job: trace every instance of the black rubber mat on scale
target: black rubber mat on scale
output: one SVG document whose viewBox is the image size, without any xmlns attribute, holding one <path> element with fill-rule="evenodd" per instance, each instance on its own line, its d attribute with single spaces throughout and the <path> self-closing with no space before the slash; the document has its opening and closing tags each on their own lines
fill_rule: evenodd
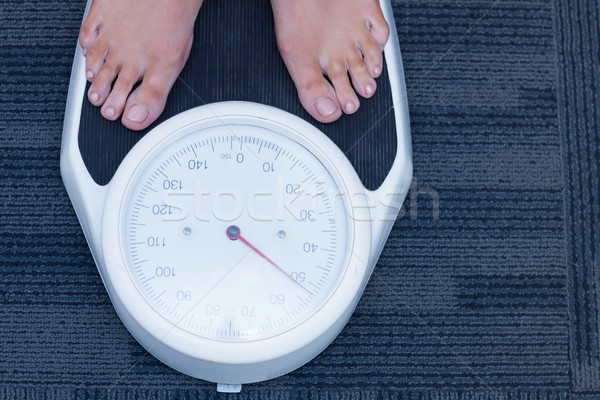
<svg viewBox="0 0 600 400">
<path fill-rule="evenodd" d="M 396 129 L 392 104 L 391 91 L 386 69 L 377 81 L 378 87 L 376 94 L 370 99 L 361 99 L 361 107 L 354 115 L 346 116 L 331 124 L 322 124 L 313 119 L 302 107 L 297 97 L 296 90 L 277 49 L 275 37 L 272 11 L 268 0 L 220 0 L 205 2 L 196 21 L 194 44 L 189 60 L 169 96 L 165 110 L 159 119 L 144 131 L 134 132 L 127 129 L 119 121 L 111 122 L 104 119 L 97 108 L 84 97 L 79 134 L 79 145 L 85 164 L 94 180 L 99 184 L 103 185 L 109 182 L 124 157 L 143 135 L 159 123 L 188 109 L 209 103 L 234 100 L 255 102 L 277 107 L 299 116 L 313 124 L 333 140 L 349 159 L 366 187 L 373 190 L 380 185 L 391 167 L 396 151 Z"/>
</svg>

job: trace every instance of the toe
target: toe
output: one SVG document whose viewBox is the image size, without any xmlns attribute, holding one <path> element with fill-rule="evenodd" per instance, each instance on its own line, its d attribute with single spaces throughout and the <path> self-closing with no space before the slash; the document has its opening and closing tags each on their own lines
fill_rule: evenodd
<svg viewBox="0 0 600 400">
<path fill-rule="evenodd" d="M 357 110 L 360 104 L 355 92 L 352 87 L 349 80 L 346 65 L 339 62 L 332 62 L 327 69 L 327 73 L 335 89 L 336 95 L 344 113 L 351 114 Z"/>
<path fill-rule="evenodd" d="M 379 4 L 374 12 L 373 12 L 368 20 L 368 24 L 370 32 L 373 37 L 381 47 L 385 46 L 389 37 L 390 29 L 379 6 Z"/>
<path fill-rule="evenodd" d="M 328 123 L 335 121 L 341 116 L 342 112 L 334 89 L 330 83 L 325 79 L 320 65 L 317 60 L 312 60 L 308 57 L 298 57 L 296 62 L 287 60 L 288 69 L 297 89 L 299 100 L 308 113 L 319 122 Z"/>
<path fill-rule="evenodd" d="M 101 20 L 99 17 L 99 13 L 96 12 L 96 8 L 92 7 L 85 20 L 82 24 L 80 28 L 79 35 L 79 40 L 84 56 L 86 55 L 89 49 L 97 38 L 101 30 L 102 26 Z"/>
<path fill-rule="evenodd" d="M 171 70 L 161 68 L 159 71 L 149 71 L 144 77 L 141 84 L 131 94 L 127 100 L 122 120 L 123 125 L 132 130 L 140 130 L 147 127 L 158 118 L 164 109 L 168 95 L 177 77 Z"/>
<path fill-rule="evenodd" d="M 371 77 L 376 78 L 381 75 L 382 71 L 383 60 L 382 51 L 382 46 L 370 35 L 366 35 L 360 43 L 359 45 L 363 56 L 364 63 L 368 70 Z"/>
<path fill-rule="evenodd" d="M 93 81 L 88 91 L 88 98 L 91 104 L 98 106 L 103 105 L 110 93 L 112 84 L 117 76 L 118 66 L 108 60 L 102 67 Z"/>
<path fill-rule="evenodd" d="M 349 71 L 352 80 L 352 84 L 356 92 L 364 98 L 370 98 L 375 93 L 376 87 L 376 82 L 371 76 L 360 54 L 357 52 L 352 54 L 348 61 Z"/>
<path fill-rule="evenodd" d="M 119 71 L 117 79 L 108 97 L 101 108 L 101 112 L 104 117 L 109 120 L 116 120 L 122 113 L 128 97 L 132 90 L 133 86 L 137 81 L 140 74 L 138 70 L 128 67 Z"/>
<path fill-rule="evenodd" d="M 93 81 L 104 64 L 109 53 L 109 47 L 107 43 L 102 36 L 99 36 L 87 51 L 86 58 L 86 77 L 89 81 Z"/>
</svg>

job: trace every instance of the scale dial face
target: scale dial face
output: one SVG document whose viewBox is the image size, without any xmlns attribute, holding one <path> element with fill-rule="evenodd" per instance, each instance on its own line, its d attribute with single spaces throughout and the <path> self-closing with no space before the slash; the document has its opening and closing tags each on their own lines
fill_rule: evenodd
<svg viewBox="0 0 600 400">
<path fill-rule="evenodd" d="M 119 222 L 121 253 L 130 277 L 140 295 L 160 317 L 182 330 L 207 339 L 227 342 L 260 340 L 276 336 L 303 323 L 323 306 L 335 290 L 347 269 L 354 228 L 345 206 L 341 181 L 334 171 L 303 145 L 288 136 L 267 128 L 239 123 L 207 127 L 187 133 L 159 149 L 155 149 L 140 164 L 129 181 L 120 207 Z"/>
</svg>

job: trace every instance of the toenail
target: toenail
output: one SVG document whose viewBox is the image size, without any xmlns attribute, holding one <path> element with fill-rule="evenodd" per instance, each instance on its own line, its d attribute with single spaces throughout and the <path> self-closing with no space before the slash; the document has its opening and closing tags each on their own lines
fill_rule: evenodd
<svg viewBox="0 0 600 400">
<path fill-rule="evenodd" d="M 107 107 L 105 111 L 105 113 L 107 118 L 111 118 L 115 116 L 116 112 L 115 108 L 113 107 Z"/>
<path fill-rule="evenodd" d="M 367 84 L 365 88 L 366 94 L 369 96 L 373 94 L 374 90 L 373 91 L 373 86 L 371 84 Z"/>
<path fill-rule="evenodd" d="M 347 102 L 346 105 L 346 111 L 347 113 L 351 113 L 355 111 L 355 107 L 353 103 L 351 102 Z"/>
<path fill-rule="evenodd" d="M 381 72 L 381 67 L 377 66 L 374 69 L 374 73 L 375 75 L 379 75 Z"/>
<path fill-rule="evenodd" d="M 335 112 L 337 107 L 336 106 L 330 98 L 321 98 L 315 103 L 315 107 L 319 114 L 323 117 L 327 117 L 334 113 Z"/>
<path fill-rule="evenodd" d="M 94 92 L 93 92 L 90 97 L 91 97 L 91 101 L 94 103 L 97 103 L 99 101 L 99 97 L 98 93 Z"/>
<path fill-rule="evenodd" d="M 83 48 L 82 51 L 83 56 L 86 56 L 87 52 L 87 49 Z"/>
<path fill-rule="evenodd" d="M 126 115 L 126 118 L 134 122 L 142 122 L 146 119 L 149 114 L 148 110 L 145 106 L 136 104 L 131 107 L 128 111 Z"/>
<path fill-rule="evenodd" d="M 94 77 L 94 72 L 92 70 L 88 70 L 86 73 L 87 80 L 88 79 L 93 79 Z"/>
</svg>

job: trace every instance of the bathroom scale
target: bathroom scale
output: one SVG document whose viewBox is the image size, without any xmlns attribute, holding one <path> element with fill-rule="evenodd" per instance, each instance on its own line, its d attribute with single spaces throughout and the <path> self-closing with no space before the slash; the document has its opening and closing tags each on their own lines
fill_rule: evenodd
<svg viewBox="0 0 600 400">
<path fill-rule="evenodd" d="M 358 111 L 329 124 L 318 123 L 301 106 L 294 86 L 277 49 L 270 1 L 219 0 L 205 2 L 196 21 L 193 49 L 160 118 L 144 131 L 132 132 L 119 123 L 103 119 L 98 109 L 88 102 L 85 60 L 77 46 L 66 107 L 61 154 L 61 174 L 101 277 L 119 318 L 139 343 L 159 360 L 184 374 L 217 383 L 217 390 L 235 392 L 244 384 L 273 379 L 301 367 L 325 349 L 345 326 L 362 294 L 409 189 L 413 170 L 407 101 L 400 50 L 390 1 L 380 2 L 392 33 L 384 51 L 385 64 L 374 97 L 362 100 Z"/>
</svg>

